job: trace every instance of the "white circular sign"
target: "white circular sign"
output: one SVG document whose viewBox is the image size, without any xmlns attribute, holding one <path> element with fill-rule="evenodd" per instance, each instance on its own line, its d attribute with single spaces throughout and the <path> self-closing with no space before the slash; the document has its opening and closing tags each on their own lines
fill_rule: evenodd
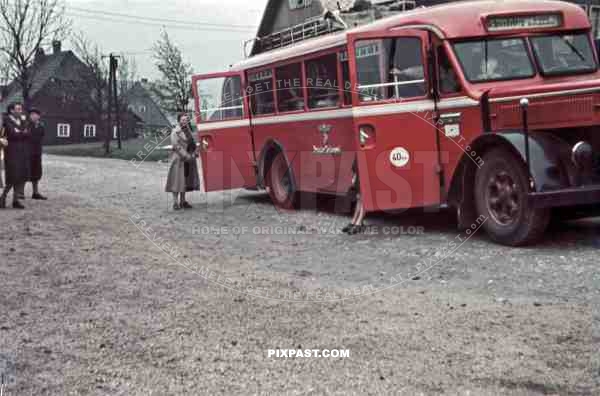
<svg viewBox="0 0 600 396">
<path fill-rule="evenodd" d="M 399 168 L 405 167 L 409 163 L 410 159 L 410 154 L 405 148 L 401 147 L 397 147 L 392 150 L 390 154 L 390 161 L 393 166 Z"/>
</svg>

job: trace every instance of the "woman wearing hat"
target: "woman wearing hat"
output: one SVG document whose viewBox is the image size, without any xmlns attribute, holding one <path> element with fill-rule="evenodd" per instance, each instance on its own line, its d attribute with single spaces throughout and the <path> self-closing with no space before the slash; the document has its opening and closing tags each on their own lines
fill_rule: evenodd
<svg viewBox="0 0 600 396">
<path fill-rule="evenodd" d="M 41 112 L 37 109 L 34 108 L 29 111 L 31 139 L 30 140 L 30 161 L 31 167 L 30 178 L 33 188 L 33 192 L 32 199 L 37 200 L 45 200 L 48 199 L 39 192 L 39 182 L 42 176 L 42 144 L 45 133 L 45 129 L 43 124 L 40 119 L 41 117 Z"/>
</svg>

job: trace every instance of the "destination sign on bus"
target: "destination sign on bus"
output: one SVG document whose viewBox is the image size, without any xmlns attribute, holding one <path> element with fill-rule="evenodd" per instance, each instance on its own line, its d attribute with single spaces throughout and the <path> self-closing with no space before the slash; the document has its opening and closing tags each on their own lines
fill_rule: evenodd
<svg viewBox="0 0 600 396">
<path fill-rule="evenodd" d="M 487 30 L 493 32 L 520 29 L 529 29 L 552 28 L 560 27 L 563 24 L 562 15 L 557 13 L 551 14 L 525 15 L 499 16 L 491 16 L 487 18 Z"/>
</svg>

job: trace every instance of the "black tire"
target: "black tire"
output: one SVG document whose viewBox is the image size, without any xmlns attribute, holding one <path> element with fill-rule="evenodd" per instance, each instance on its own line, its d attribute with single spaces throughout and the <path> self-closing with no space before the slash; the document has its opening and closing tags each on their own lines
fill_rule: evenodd
<svg viewBox="0 0 600 396">
<path fill-rule="evenodd" d="M 298 194 L 295 188 L 295 182 L 292 171 L 285 157 L 280 151 L 276 151 L 270 157 L 265 178 L 265 185 L 268 193 L 272 201 L 276 207 L 287 210 L 291 210 L 296 207 Z"/>
<path fill-rule="evenodd" d="M 550 209 L 534 209 L 530 207 L 528 199 L 529 185 L 529 175 L 522 161 L 505 148 L 498 148 L 490 151 L 484 157 L 484 163 L 476 174 L 474 195 L 478 217 L 484 216 L 486 220 L 483 226 L 491 239 L 500 244 L 511 246 L 522 246 L 534 243 L 542 237 L 548 225 L 550 218 Z"/>
</svg>

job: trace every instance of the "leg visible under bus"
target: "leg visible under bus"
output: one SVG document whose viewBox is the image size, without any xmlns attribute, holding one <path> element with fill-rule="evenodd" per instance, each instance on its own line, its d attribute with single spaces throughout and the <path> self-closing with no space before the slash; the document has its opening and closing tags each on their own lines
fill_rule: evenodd
<svg viewBox="0 0 600 396">
<path fill-rule="evenodd" d="M 360 193 L 360 184 L 356 164 L 354 164 L 353 169 L 353 186 L 350 192 L 351 199 L 355 202 L 354 208 L 354 212 L 353 217 L 351 223 L 342 229 L 342 232 L 346 233 L 350 235 L 354 235 L 363 232 L 364 228 L 364 221 L 366 214 L 361 194 Z"/>
<path fill-rule="evenodd" d="M 356 202 L 355 206 L 354 213 L 351 223 L 345 227 L 342 231 L 350 235 L 354 235 L 360 233 L 362 233 L 365 227 L 364 225 L 364 221 L 366 214 L 361 196 L 358 193 L 356 197 Z"/>
</svg>

